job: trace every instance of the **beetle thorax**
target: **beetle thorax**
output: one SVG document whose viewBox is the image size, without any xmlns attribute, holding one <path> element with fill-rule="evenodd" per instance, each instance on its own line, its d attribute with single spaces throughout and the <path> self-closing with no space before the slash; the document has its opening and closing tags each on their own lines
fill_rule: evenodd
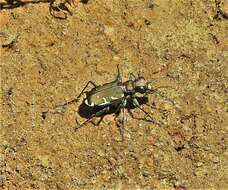
<svg viewBox="0 0 228 190">
<path fill-rule="evenodd" d="M 126 81 L 124 84 L 126 93 L 134 93 L 134 89 L 135 85 L 134 86 L 134 81 L 130 80 Z"/>
</svg>

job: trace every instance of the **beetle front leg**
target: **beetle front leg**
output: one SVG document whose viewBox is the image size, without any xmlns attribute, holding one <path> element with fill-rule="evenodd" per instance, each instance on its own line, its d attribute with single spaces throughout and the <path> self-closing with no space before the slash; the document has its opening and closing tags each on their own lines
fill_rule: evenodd
<svg viewBox="0 0 228 190">
<path fill-rule="evenodd" d="M 144 112 L 145 115 L 149 117 L 153 120 L 152 116 L 149 116 L 151 115 L 142 108 L 141 107 L 138 101 L 134 96 L 133 98 L 132 102 L 133 100 L 133 105 L 138 108 L 143 112 Z"/>
<path fill-rule="evenodd" d="M 159 108 L 152 104 L 151 105 L 148 103 L 144 104 L 151 108 L 157 110 L 162 113 L 163 113 L 163 114 L 167 112 L 167 110 Z"/>
<path fill-rule="evenodd" d="M 149 113 L 142 108 L 141 107 L 139 103 L 135 97 L 133 97 L 133 105 L 142 111 L 145 115 L 146 116 L 150 118 L 151 119 L 151 123 L 152 122 L 155 124 L 159 126 L 161 126 L 161 124 L 155 121 Z"/>
<path fill-rule="evenodd" d="M 145 114 L 143 118 L 142 118 L 134 116 L 134 115 L 130 109 L 127 109 L 128 112 L 133 119 L 141 120 L 149 122 L 150 121 L 152 121 L 147 119 L 146 120 L 146 116 Z"/>
</svg>

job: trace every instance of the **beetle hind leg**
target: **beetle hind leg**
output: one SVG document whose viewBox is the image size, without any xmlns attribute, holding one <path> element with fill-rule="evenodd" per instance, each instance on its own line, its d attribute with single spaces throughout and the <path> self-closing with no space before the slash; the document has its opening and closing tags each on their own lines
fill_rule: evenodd
<svg viewBox="0 0 228 190">
<path fill-rule="evenodd" d="M 84 93 L 89 84 L 91 84 L 95 87 L 97 87 L 99 86 L 94 83 L 96 82 L 90 81 L 89 80 L 83 89 L 77 97 L 70 100 L 64 102 L 55 106 L 54 108 L 50 109 L 49 109 L 46 111 L 42 112 L 42 116 L 45 120 L 47 114 L 50 112 L 55 112 L 56 109 L 62 108 L 66 106 L 75 102 L 78 102 L 79 99 Z"/>
<path fill-rule="evenodd" d="M 106 113 L 109 112 L 110 108 L 111 107 L 106 107 L 102 109 L 94 114 L 93 114 L 82 123 L 80 125 L 76 119 L 77 127 L 76 125 L 76 130 L 84 126 L 87 122 L 91 121 L 94 117 L 98 117 L 101 116 Z"/>
<path fill-rule="evenodd" d="M 104 115 L 102 115 L 97 123 L 96 123 L 92 121 L 91 121 L 95 126 L 99 126 L 102 121 L 103 121 Z"/>
</svg>

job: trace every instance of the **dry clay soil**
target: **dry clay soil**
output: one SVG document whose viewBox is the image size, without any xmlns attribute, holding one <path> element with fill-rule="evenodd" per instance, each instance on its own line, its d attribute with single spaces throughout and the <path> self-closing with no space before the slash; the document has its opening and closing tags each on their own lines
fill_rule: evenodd
<svg viewBox="0 0 228 190">
<path fill-rule="evenodd" d="M 12 6 L 5 1 L 1 0 L 0 21 L 1 59 L 1 115 L 0 138 L 0 189 L 143 189 L 228 189 L 228 155 L 227 151 L 228 107 L 228 38 L 227 1 L 201 0 L 188 1 L 180 0 L 152 0 L 91 0 L 82 2 L 66 3 L 62 11 L 54 10 L 55 16 L 63 17 L 66 13 L 67 19 L 56 19 L 49 11 L 50 4 L 45 2 L 37 3 L 28 2 L 21 6 Z M 159 89 L 164 97 L 153 94 L 148 95 L 148 105 L 142 105 L 160 125 L 143 120 L 144 114 L 138 109 L 131 109 L 132 116 L 126 111 L 124 142 L 121 141 L 119 126 L 121 114 L 116 118 L 114 114 L 107 114 L 99 125 L 95 126 L 100 118 L 95 118 L 79 130 L 75 130 L 76 118 L 80 123 L 86 119 L 78 113 L 83 97 L 79 102 L 71 104 L 61 109 L 50 110 L 55 106 L 78 95 L 87 82 L 91 79 L 100 85 L 116 78 L 116 64 L 120 65 L 123 80 L 128 80 L 128 73 L 141 71 L 146 79 L 153 80 L 153 87 Z M 41 114 L 49 109 L 49 114 Z M 72 14 L 65 10 L 67 6 Z"/>
</svg>

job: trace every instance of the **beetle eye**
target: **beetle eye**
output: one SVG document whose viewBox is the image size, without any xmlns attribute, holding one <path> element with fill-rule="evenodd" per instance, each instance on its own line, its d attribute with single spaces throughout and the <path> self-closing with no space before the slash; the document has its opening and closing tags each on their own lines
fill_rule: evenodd
<svg viewBox="0 0 228 190">
<path fill-rule="evenodd" d="M 145 93 L 146 89 L 145 86 L 138 86 L 136 91 L 138 91 L 140 93 Z"/>
</svg>

